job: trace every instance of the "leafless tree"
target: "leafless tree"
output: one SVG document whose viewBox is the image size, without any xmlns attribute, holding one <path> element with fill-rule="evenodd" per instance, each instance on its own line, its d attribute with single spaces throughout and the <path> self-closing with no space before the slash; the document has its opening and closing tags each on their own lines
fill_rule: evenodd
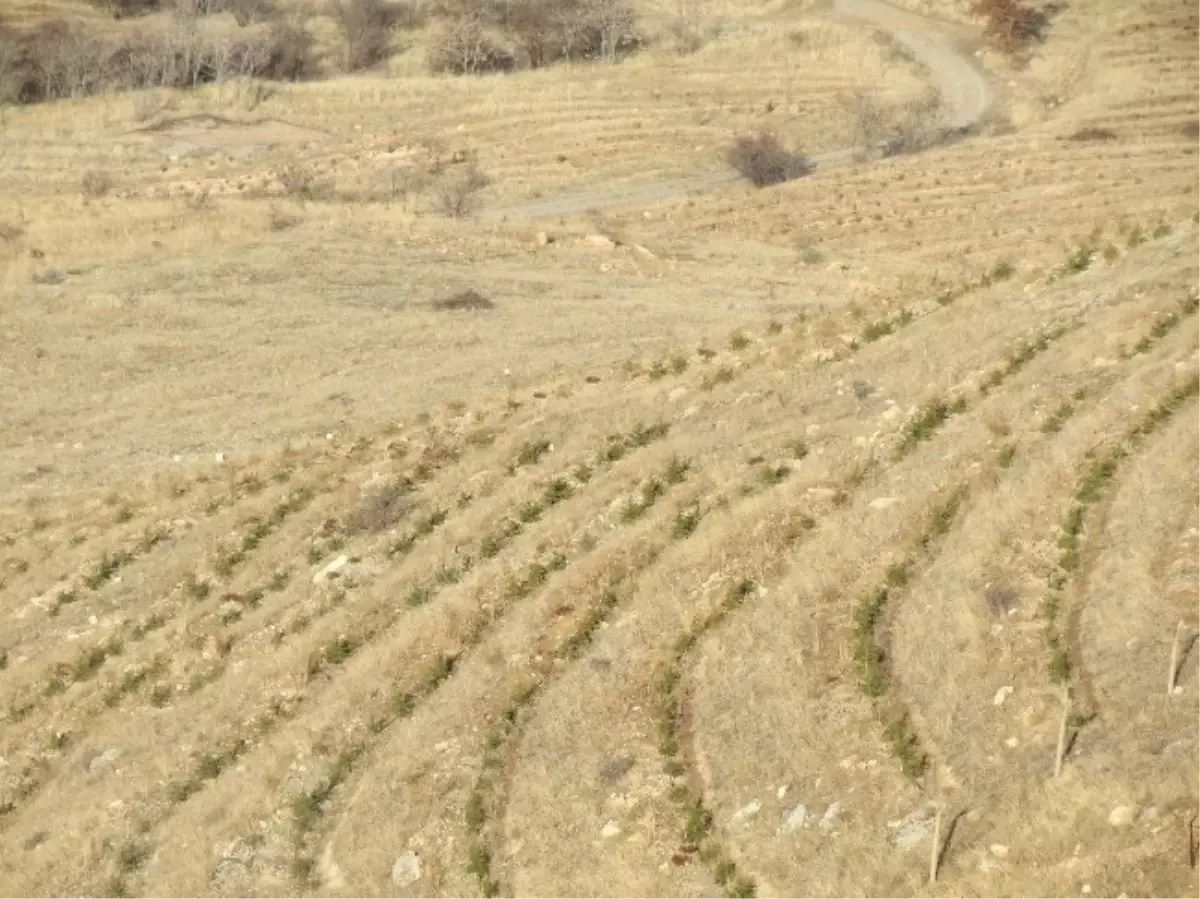
<svg viewBox="0 0 1200 899">
<path fill-rule="evenodd" d="M 512 68 L 512 57 L 490 37 L 479 20 L 469 16 L 449 23 L 435 41 L 430 51 L 429 62 L 431 69 L 436 72 L 448 72 L 456 74 L 475 74 Z"/>
<path fill-rule="evenodd" d="M 636 13 L 625 0 L 581 0 L 581 18 L 590 27 L 595 29 L 599 36 L 599 55 L 601 60 L 607 63 L 615 63 L 620 48 L 635 40 Z"/>
</svg>

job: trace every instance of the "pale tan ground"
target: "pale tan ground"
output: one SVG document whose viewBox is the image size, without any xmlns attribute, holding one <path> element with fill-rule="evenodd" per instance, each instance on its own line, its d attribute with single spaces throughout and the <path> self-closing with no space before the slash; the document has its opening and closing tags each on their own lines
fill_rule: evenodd
<svg viewBox="0 0 1200 899">
<path fill-rule="evenodd" d="M 1195 10 L 1164 1 L 1124 6 L 1082 0 L 1066 11 L 1028 69 L 981 56 L 1002 95 L 986 134 L 916 156 L 826 172 L 770 191 L 743 187 L 518 225 L 437 217 L 422 199 L 368 201 L 380 171 L 435 153 L 473 152 L 492 179 L 485 208 L 717 171 L 727 136 L 770 118 L 812 150 L 842 146 L 838 91 L 878 79 L 899 99 L 920 91 L 920 73 L 812 4 L 765 4 L 692 57 L 659 48 L 612 69 L 578 67 L 479 80 L 428 79 L 410 47 L 391 73 L 281 88 L 265 99 L 251 84 L 174 97 L 147 123 L 127 95 L 3 112 L 0 267 L 0 659 L 0 891 L 13 894 L 478 895 L 470 848 L 483 846 L 504 895 L 723 895 L 711 868 L 682 847 L 684 822 L 660 753 L 658 680 L 674 644 L 744 577 L 758 589 L 682 657 L 685 775 L 714 817 L 713 838 L 763 895 L 1191 895 L 1187 828 L 1198 806 L 1197 549 L 1197 405 L 1193 396 L 1123 462 L 1084 522 L 1080 568 L 1066 584 L 1076 703 L 1096 716 L 1076 727 L 1060 778 L 1051 777 L 1061 699 L 1049 676 L 1043 602 L 1079 477 L 1166 393 L 1197 375 L 1197 243 Z M 892 598 L 881 632 L 893 685 L 884 702 L 907 712 L 931 767 L 917 782 L 905 777 L 852 661 L 855 606 L 913 546 L 934 506 L 960 485 L 971 489 L 962 510 Z M 929 834 L 896 848 L 897 821 L 942 802 L 946 843 L 937 884 L 927 885 Z M 921 405 L 962 396 L 968 405 L 901 460 L 892 451 Z M 378 533 L 354 524 L 380 486 L 408 475 L 416 486 Z M 316 167 L 324 198 L 272 197 L 271 174 L 296 161 Z M 985 396 L 978 385 L 1027 341 L 1057 325 L 1067 330 Z M 638 518 L 622 510 L 676 455 L 691 469 Z M 483 546 L 558 480 L 571 490 L 493 552 Z M 610 438 L 662 420 L 670 431 L 608 464 L 596 460 Z M 577 658 L 562 650 L 612 583 L 616 599 Z M 466 288 L 487 295 L 495 309 L 454 312 L 430 305 Z M 438 508 L 446 519 L 400 555 L 388 549 Z M 79 194 L 84 171 L 110 171 L 114 190 L 99 199 Z M 906 309 L 914 318 L 880 341 L 862 341 L 864 329 Z M 1171 643 L 1182 620 L 1179 691 L 1165 691 Z M 512 584 L 559 554 L 543 583 L 515 593 Z M 1113 129 L 1112 142 L 1067 141 L 1084 124 Z M 1084 243 L 1097 251 L 1086 272 L 1067 271 L 1067 257 Z M 988 287 L 976 279 L 1004 261 L 1016 275 Z M 431 693 L 421 687 L 442 658 L 454 669 Z M 1013 588 L 1010 610 L 988 604 L 996 584 Z M 688 537 L 675 529 L 690 508 L 704 513 Z M 552 444 L 538 461 L 516 462 L 534 441 Z M 506 726 L 512 695 L 536 687 Z M 802 802 L 807 826 L 784 826 Z M 336 578 L 315 576 L 345 555 Z"/>
</svg>

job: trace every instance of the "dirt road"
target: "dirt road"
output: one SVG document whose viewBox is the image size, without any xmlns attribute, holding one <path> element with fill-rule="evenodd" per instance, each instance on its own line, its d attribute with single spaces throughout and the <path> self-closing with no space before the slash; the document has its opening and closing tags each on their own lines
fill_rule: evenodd
<svg viewBox="0 0 1200 899">
<path fill-rule="evenodd" d="M 908 50 L 925 69 L 944 100 L 945 124 L 950 129 L 966 128 L 978 122 L 991 104 L 994 95 L 986 77 L 956 45 L 948 33 L 936 22 L 895 8 L 879 0 L 834 0 L 832 10 L 836 15 L 851 18 L 885 31 L 894 41 Z M 741 176 L 727 168 L 687 178 L 656 181 L 607 189 L 601 188 L 534 202 L 491 209 L 484 213 L 484 219 L 495 221 L 523 221 L 577 214 L 592 209 L 653 202 L 706 191 L 737 182 Z M 813 155 L 812 159 L 817 171 L 847 164 L 853 160 L 853 148 L 844 148 Z"/>
</svg>

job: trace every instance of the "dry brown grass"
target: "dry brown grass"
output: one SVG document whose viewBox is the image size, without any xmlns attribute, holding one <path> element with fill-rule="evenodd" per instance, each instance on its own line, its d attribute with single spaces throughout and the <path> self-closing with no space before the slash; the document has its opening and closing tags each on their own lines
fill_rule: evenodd
<svg viewBox="0 0 1200 899">
<path fill-rule="evenodd" d="M 806 4 L 741 8 L 710 2 L 687 13 L 706 40 L 688 56 L 666 41 L 611 68 L 574 65 L 487 79 L 431 78 L 418 69 L 421 33 L 389 63 L 393 75 L 264 88 L 249 83 L 4 110 L 0 196 L 4 445 L 0 457 L 0 805 L 0 886 L 15 893 L 814 895 L 1181 895 L 1198 889 L 1183 830 L 1198 801 L 1196 647 L 1183 645 L 1176 695 L 1163 689 L 1176 623 L 1196 631 L 1197 405 L 1187 396 L 1139 432 L 1157 402 L 1197 373 L 1194 140 L 1181 126 L 1196 119 L 1193 19 L 1163 3 L 1116 8 L 1094 0 L 1065 12 L 1028 68 L 982 60 L 1012 85 L 1003 102 L 1019 129 L 759 191 L 746 186 L 524 225 L 436 214 L 436 184 L 480 166 L 483 210 L 619 182 L 717 171 L 730 137 L 770 126 L 807 151 L 841 146 L 851 128 L 834 93 L 886 78 L 892 102 L 920 96 L 919 74 L 861 31 Z M 934 800 L 946 807 L 938 882 L 927 886 L 928 832 L 899 848 L 895 823 Z M 1068 753 L 1052 779 L 1061 701 L 1050 648 L 1061 648 L 1071 689 Z M 678 10 L 644 9 L 648 29 L 670 35 Z M 861 602 L 888 588 L 865 637 Z M 1052 85 L 1065 91 L 1058 108 L 1034 103 Z M 1116 139 L 1071 140 L 1087 128 Z"/>
</svg>

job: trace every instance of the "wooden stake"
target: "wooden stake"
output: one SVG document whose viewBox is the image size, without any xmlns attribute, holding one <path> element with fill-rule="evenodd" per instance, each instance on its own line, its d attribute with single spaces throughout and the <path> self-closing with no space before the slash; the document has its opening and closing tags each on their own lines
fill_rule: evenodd
<svg viewBox="0 0 1200 899">
<path fill-rule="evenodd" d="M 1185 824 L 1186 830 L 1188 858 L 1189 868 L 1195 869 L 1197 865 L 1197 854 L 1200 849 L 1196 836 L 1196 829 L 1197 817 L 1194 815 L 1187 819 Z"/>
<path fill-rule="evenodd" d="M 941 824 L 943 811 L 943 807 L 940 803 L 937 808 L 931 845 L 929 868 L 929 882 L 932 884 L 936 883 L 940 856 L 941 842 Z"/>
<path fill-rule="evenodd" d="M 1185 629 L 1185 624 L 1182 620 L 1178 622 L 1176 631 L 1173 637 L 1170 656 L 1170 663 L 1167 682 L 1167 695 L 1173 695 L 1176 684 L 1176 680 L 1180 639 L 1180 634 Z"/>
<path fill-rule="evenodd" d="M 1063 685 L 1063 707 L 1058 736 L 1054 770 L 1054 778 L 1060 777 L 1063 759 L 1066 748 L 1066 739 L 1068 722 L 1070 710 L 1070 701 L 1069 686 Z"/>
</svg>

